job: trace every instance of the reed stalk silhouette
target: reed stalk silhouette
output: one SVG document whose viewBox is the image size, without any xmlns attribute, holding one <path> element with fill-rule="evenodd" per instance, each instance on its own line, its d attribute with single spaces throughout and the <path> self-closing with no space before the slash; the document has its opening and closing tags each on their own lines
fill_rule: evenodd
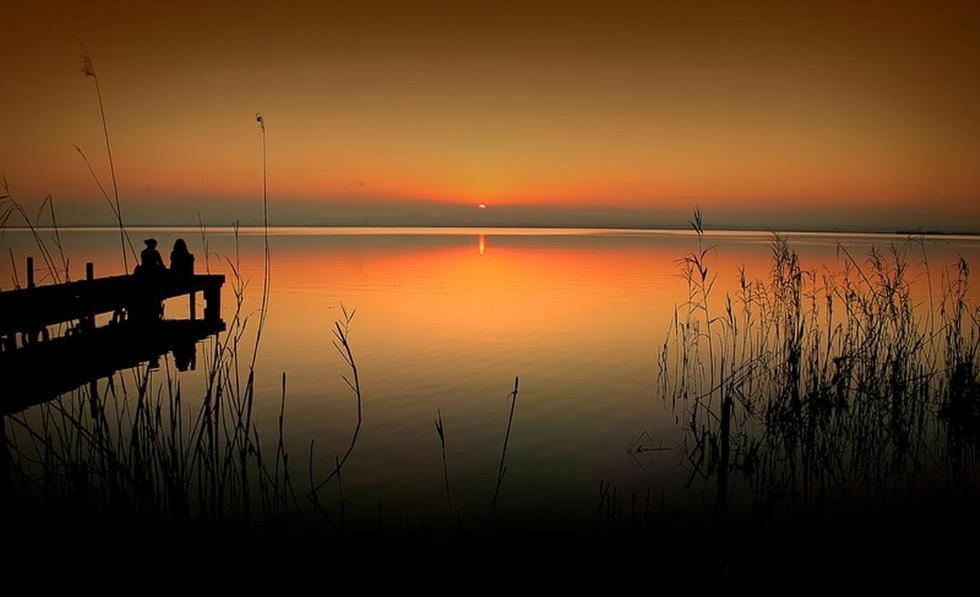
<svg viewBox="0 0 980 597">
<path fill-rule="evenodd" d="M 271 254 L 269 240 L 268 195 L 267 172 L 266 127 L 264 118 L 261 114 L 256 114 L 256 123 L 258 124 L 261 136 L 262 172 L 263 228 L 263 243 L 264 247 L 263 260 L 264 267 L 263 272 L 263 287 L 259 319 L 252 358 L 251 368 L 254 369 L 254 365 L 257 358 L 261 338 L 267 316 L 270 298 L 271 266 Z"/>
<path fill-rule="evenodd" d="M 336 477 L 339 486 L 342 470 L 348 461 L 356 445 L 362 426 L 363 419 L 362 396 L 359 373 L 352 348 L 349 341 L 350 333 L 350 326 L 357 309 L 348 312 L 345 306 L 341 304 L 343 319 L 335 321 L 333 333 L 335 338 L 333 345 L 350 370 L 350 377 L 343 375 L 342 379 L 351 390 L 355 398 L 356 410 L 356 417 L 355 426 L 349 443 L 343 455 L 335 457 L 335 466 L 330 473 L 318 482 L 314 482 L 311 469 L 310 486 L 308 498 L 318 512 L 324 515 L 325 519 L 330 520 L 319 500 L 319 492 Z M 310 461 L 312 466 L 315 443 L 311 441 L 310 448 Z"/>
<path fill-rule="evenodd" d="M 95 86 L 108 161 L 110 169 L 110 177 L 112 184 L 114 207 L 114 215 L 116 216 L 119 229 L 121 249 L 123 258 L 123 271 L 129 273 L 127 249 L 127 243 L 135 261 L 136 255 L 126 231 L 122 212 L 114 163 L 104 103 L 99 78 L 96 71 L 94 63 L 88 55 L 82 55 L 81 71 L 83 75 L 92 78 Z M 95 175 L 83 153 L 76 146 L 93 175 Z M 100 189 L 107 196 L 103 187 L 99 182 Z"/>
<path fill-rule="evenodd" d="M 443 476 L 447 507 L 447 516 L 452 517 L 452 503 L 449 478 L 446 448 L 445 425 L 441 413 L 441 409 L 437 409 L 437 417 L 435 421 L 435 427 L 440 441 L 440 445 L 443 469 Z"/>
<path fill-rule="evenodd" d="M 516 405 L 518 397 L 519 383 L 519 377 L 515 377 L 513 390 L 508 396 L 511 402 L 507 425 L 504 438 L 500 461 L 493 495 L 490 506 L 488 518 L 488 526 L 492 526 L 495 520 L 500 492 L 507 469 L 506 466 L 506 458 Z"/>
</svg>

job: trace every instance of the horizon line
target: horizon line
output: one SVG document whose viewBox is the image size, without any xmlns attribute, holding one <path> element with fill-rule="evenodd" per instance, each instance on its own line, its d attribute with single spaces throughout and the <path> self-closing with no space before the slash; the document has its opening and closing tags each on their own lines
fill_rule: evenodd
<svg viewBox="0 0 980 597">
<path fill-rule="evenodd" d="M 444 224 L 422 225 L 367 224 L 361 225 L 339 224 L 276 224 L 268 226 L 270 230 L 296 229 L 366 230 L 422 230 L 427 229 L 450 230 L 502 230 L 593 231 L 694 233 L 690 226 L 668 226 L 656 227 L 607 225 L 585 226 L 571 226 L 524 224 L 485 226 L 472 224 L 448 225 Z M 854 229 L 850 230 L 814 228 L 758 228 L 733 226 L 729 227 L 705 227 L 704 232 L 734 232 L 768 234 L 809 234 L 947 237 L 980 237 L 980 231 L 910 230 L 870 230 Z M 129 230 L 153 230 L 234 231 L 235 225 L 202 226 L 195 224 L 134 224 L 123 226 Z M 119 229 L 119 225 L 103 224 L 102 225 L 34 226 L 33 230 L 42 232 L 95 231 L 115 231 Z M 31 232 L 32 228 L 24 226 L 11 226 L 3 228 L 2 232 Z M 237 226 L 239 231 L 263 230 L 263 224 Z"/>
</svg>

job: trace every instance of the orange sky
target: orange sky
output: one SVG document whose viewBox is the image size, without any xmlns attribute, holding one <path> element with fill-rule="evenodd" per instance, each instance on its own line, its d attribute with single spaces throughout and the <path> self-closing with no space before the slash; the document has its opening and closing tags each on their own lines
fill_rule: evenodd
<svg viewBox="0 0 980 597">
<path fill-rule="evenodd" d="M 514 224 L 680 226 L 696 202 L 707 212 L 709 223 L 743 227 L 980 229 L 980 2 L 753 3 L 501 2 L 192 3 L 170 2 L 136 8 L 123 3 L 37 2 L 5 7 L 0 49 L 0 131 L 0 166 L 17 198 L 32 206 L 52 192 L 64 223 L 108 223 L 112 216 L 72 146 L 82 146 L 103 178 L 107 171 L 94 87 L 78 70 L 83 43 L 96 63 L 106 102 L 124 211 L 132 224 L 196 223 L 197 213 L 213 224 L 255 223 L 261 215 L 259 138 L 253 115 L 260 111 L 267 121 L 273 222 L 295 224 Z"/>
</svg>

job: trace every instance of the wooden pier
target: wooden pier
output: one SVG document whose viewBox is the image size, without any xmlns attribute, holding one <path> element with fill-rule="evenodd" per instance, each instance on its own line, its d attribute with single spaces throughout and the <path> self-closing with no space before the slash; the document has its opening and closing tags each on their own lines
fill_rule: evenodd
<svg viewBox="0 0 980 597">
<path fill-rule="evenodd" d="M 196 319 L 196 292 L 203 293 L 205 304 L 204 321 L 219 322 L 221 288 L 225 280 L 224 275 L 194 275 L 179 277 L 166 270 L 152 274 L 112 276 L 94 279 L 91 263 L 87 265 L 87 280 L 34 287 L 32 261 L 28 260 L 28 287 L 0 293 L 0 352 L 16 351 L 18 335 L 22 346 L 47 339 L 47 327 L 68 322 L 77 322 L 73 329 L 81 331 L 94 328 L 96 315 L 112 312 L 114 321 L 159 319 L 159 309 L 164 300 L 185 295 L 189 297 L 191 319 Z"/>
<path fill-rule="evenodd" d="M 0 293 L 0 415 L 14 412 L 143 362 L 152 362 L 171 351 L 178 369 L 193 368 L 196 342 L 226 329 L 220 316 L 223 275 L 177 275 L 167 269 L 151 273 L 94 278 L 92 263 L 87 264 L 85 280 L 41 286 L 34 283 L 33 260 L 28 258 L 27 287 Z M 190 311 L 190 320 L 163 320 L 162 305 L 166 299 L 188 296 Z M 197 319 L 195 296 L 199 292 L 203 294 L 205 305 L 202 321 Z M 113 314 L 107 324 L 97 328 L 96 317 L 108 313 Z"/>
</svg>

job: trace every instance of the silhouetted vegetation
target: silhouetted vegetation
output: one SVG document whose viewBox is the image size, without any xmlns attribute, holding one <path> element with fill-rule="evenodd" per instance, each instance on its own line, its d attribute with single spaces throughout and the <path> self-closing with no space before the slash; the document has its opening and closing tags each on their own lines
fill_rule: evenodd
<svg viewBox="0 0 980 597">
<path fill-rule="evenodd" d="M 714 501 L 721 517 L 733 503 L 749 501 L 755 513 L 808 512 L 841 508 L 880 508 L 930 496 L 974 493 L 978 469 L 977 416 L 978 410 L 977 351 L 980 340 L 980 312 L 968 297 L 969 267 L 965 260 L 933 272 L 921 239 L 912 238 L 882 253 L 874 249 L 861 261 L 842 246 L 837 247 L 841 267 L 807 272 L 784 237 L 773 235 L 771 271 L 767 280 L 750 280 L 742 270 L 736 294 L 719 297 L 711 295 L 715 275 L 699 212 L 692 223 L 699 247 L 681 261 L 688 288 L 688 300 L 677 309 L 660 357 L 659 392 L 666 404 L 686 420 L 686 439 L 682 448 L 689 473 L 689 486 Z M 914 285 L 928 286 L 928 304 L 918 304 L 911 293 Z"/>
</svg>

